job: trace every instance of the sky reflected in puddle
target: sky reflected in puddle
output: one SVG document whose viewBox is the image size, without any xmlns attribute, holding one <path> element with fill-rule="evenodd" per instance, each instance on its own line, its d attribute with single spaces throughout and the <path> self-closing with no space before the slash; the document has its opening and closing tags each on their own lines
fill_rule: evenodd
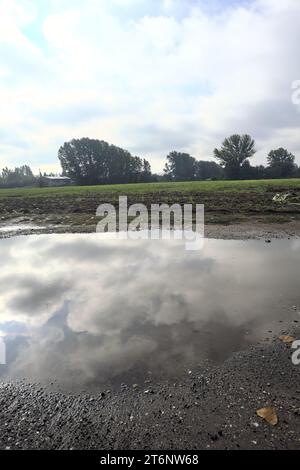
<svg viewBox="0 0 300 470">
<path fill-rule="evenodd" d="M 187 252 L 182 241 L 112 241 L 95 234 L 91 235 L 45 235 L 13 238 L 0 240 L 1 269 L 0 274 L 0 331 L 7 348 L 7 366 L 0 366 L 1 379 L 25 379 L 48 384 L 53 382 L 66 389 L 118 388 L 121 383 L 143 383 L 149 376 L 156 380 L 178 376 L 204 360 L 222 361 L 238 350 L 267 337 L 270 329 L 274 332 L 280 321 L 300 319 L 293 306 L 300 307 L 299 279 L 300 241 L 278 241 L 267 244 L 263 241 L 234 241 L 206 240 L 203 251 Z"/>
</svg>

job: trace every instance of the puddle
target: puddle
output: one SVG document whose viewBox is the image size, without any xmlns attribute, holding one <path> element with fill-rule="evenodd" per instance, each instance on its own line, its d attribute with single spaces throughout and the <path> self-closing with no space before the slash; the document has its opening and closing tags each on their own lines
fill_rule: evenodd
<svg viewBox="0 0 300 470">
<path fill-rule="evenodd" d="M 46 235 L 10 238 L 0 240 L 1 269 L 0 274 L 0 333 L 5 341 L 7 353 L 7 366 L 0 366 L 1 379 L 24 379 L 70 390 L 87 390 L 119 387 L 122 382 L 129 384 L 143 383 L 147 380 L 163 380 L 177 377 L 207 360 L 217 363 L 226 359 L 235 351 L 245 349 L 258 341 L 270 338 L 286 325 L 291 326 L 300 316 L 293 306 L 300 306 L 299 279 L 300 241 L 277 241 L 267 244 L 262 241 L 236 241 L 206 240 L 203 251 L 187 252 L 182 241 L 113 241 L 99 235 L 87 235 Z"/>
</svg>

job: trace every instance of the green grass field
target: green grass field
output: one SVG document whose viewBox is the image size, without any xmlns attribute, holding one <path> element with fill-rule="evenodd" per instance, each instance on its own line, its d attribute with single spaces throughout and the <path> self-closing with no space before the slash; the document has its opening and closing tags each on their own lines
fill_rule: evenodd
<svg viewBox="0 0 300 470">
<path fill-rule="evenodd" d="M 220 191 L 255 192 L 259 191 L 263 192 L 269 189 L 275 188 L 300 189 L 300 179 L 277 179 L 275 180 L 258 180 L 236 181 L 205 181 L 187 182 L 165 183 L 147 183 L 135 184 L 91 186 L 73 186 L 58 188 L 32 188 L 10 189 L 0 189 L 0 197 L 21 197 L 28 198 L 32 197 L 67 196 L 87 196 L 96 195 L 100 193 L 119 194 L 127 195 L 129 193 L 165 192 L 179 192 L 186 193 L 206 191 Z"/>
</svg>

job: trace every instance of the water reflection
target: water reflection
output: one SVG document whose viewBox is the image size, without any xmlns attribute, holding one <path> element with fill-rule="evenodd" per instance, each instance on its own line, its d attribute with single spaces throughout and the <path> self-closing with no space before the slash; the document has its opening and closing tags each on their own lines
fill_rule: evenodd
<svg viewBox="0 0 300 470">
<path fill-rule="evenodd" d="M 0 241 L 1 270 L 0 275 L 0 331 L 6 342 L 8 364 L 0 368 L 3 377 L 49 382 L 56 380 L 60 385 L 68 388 L 100 386 L 114 387 L 123 382 L 143 382 L 149 373 L 155 377 L 168 377 L 180 373 L 205 359 L 220 361 L 252 342 L 265 337 L 271 323 L 292 315 L 291 306 L 300 304 L 299 285 L 300 242 L 279 241 L 268 245 L 263 242 L 247 242 L 207 240 L 203 251 L 189 252 L 184 250 L 184 243 L 179 241 L 112 241 L 100 235 L 52 235 L 13 238 Z"/>
</svg>

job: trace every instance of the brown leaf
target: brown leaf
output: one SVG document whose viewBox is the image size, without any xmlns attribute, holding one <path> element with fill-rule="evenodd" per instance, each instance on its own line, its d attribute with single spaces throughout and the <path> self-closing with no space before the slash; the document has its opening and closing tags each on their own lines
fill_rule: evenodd
<svg viewBox="0 0 300 470">
<path fill-rule="evenodd" d="M 274 408 L 268 407 L 257 410 L 256 415 L 262 418 L 270 424 L 274 426 L 276 426 L 278 423 L 278 417 L 276 412 Z"/>
<path fill-rule="evenodd" d="M 289 344 L 294 342 L 295 340 L 295 338 L 289 335 L 283 335 L 278 338 L 285 343 L 288 343 Z"/>
</svg>

